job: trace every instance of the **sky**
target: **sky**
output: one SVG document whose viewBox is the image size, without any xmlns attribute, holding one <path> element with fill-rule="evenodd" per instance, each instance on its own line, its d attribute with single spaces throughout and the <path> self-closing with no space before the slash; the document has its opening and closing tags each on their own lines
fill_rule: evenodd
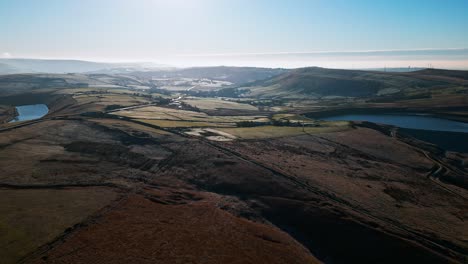
<svg viewBox="0 0 468 264">
<path fill-rule="evenodd" d="M 391 0 L 194 0 L 0 0 L 0 58 L 32 58 L 77 59 L 100 61 L 143 61 L 187 66 L 212 65 L 290 67 L 319 66 L 340 68 L 429 66 L 444 68 L 468 68 L 468 0 Z"/>
</svg>

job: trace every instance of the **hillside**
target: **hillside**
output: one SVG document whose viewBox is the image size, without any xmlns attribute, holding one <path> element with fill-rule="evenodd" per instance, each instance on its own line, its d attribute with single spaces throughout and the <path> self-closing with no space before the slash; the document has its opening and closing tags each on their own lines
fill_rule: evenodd
<svg viewBox="0 0 468 264">
<path fill-rule="evenodd" d="M 116 87 L 139 88 L 145 89 L 157 87 L 163 89 L 170 87 L 175 87 L 183 90 L 196 88 L 195 89 L 217 90 L 224 86 L 237 85 L 270 78 L 286 72 L 288 70 L 280 69 L 259 68 L 249 67 L 210 67 L 188 68 L 177 69 L 175 68 L 146 71 L 131 71 L 132 68 L 125 68 L 129 71 L 124 71 L 123 68 L 113 68 L 106 71 L 112 73 L 101 73 L 101 71 L 95 71 L 83 73 L 57 73 L 49 67 L 59 67 L 60 63 L 54 60 L 50 66 L 43 61 L 31 60 L 24 60 L 24 62 L 31 61 L 38 67 L 35 69 L 49 69 L 49 73 L 22 73 L 30 71 L 12 67 L 6 64 L 0 64 L 0 94 L 8 94 L 25 92 L 34 89 L 50 88 L 97 87 Z M 70 71 L 81 71 L 76 66 L 81 63 L 83 67 L 81 70 L 90 69 L 88 62 L 71 61 L 67 62 L 63 61 L 65 64 L 69 63 Z M 7 72 L 12 74 L 1 74 L 2 69 Z M 97 64 L 91 67 L 100 67 Z M 68 68 L 64 65 L 63 71 Z M 12 59 L 11 61 L 21 61 Z"/>
<path fill-rule="evenodd" d="M 330 96 L 355 97 L 367 97 L 386 96 L 398 94 L 412 95 L 422 93 L 426 93 L 432 90 L 437 89 L 435 90 L 459 87 L 466 89 L 468 71 L 437 70 L 431 69 L 406 73 L 392 72 L 381 72 L 354 70 L 342 70 L 319 68 L 303 68 L 291 71 L 269 79 L 264 81 L 260 81 L 247 85 L 241 88 L 250 90 L 249 96 L 263 97 L 296 98 L 320 98 Z"/>
<path fill-rule="evenodd" d="M 288 70 L 284 69 L 259 68 L 253 67 L 229 67 L 222 66 L 218 67 L 200 67 L 164 70 L 148 71 L 139 71 L 130 73 L 130 75 L 143 79 L 164 78 L 174 78 L 178 77 L 189 78 L 196 78 L 200 79 L 204 78 L 216 80 L 226 81 L 237 84 L 249 83 L 250 82 L 272 78 L 277 75 L 289 72 Z"/>
</svg>

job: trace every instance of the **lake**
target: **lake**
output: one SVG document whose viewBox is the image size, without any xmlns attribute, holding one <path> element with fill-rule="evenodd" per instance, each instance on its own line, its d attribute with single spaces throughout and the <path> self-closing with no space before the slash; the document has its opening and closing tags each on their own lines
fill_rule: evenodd
<svg viewBox="0 0 468 264">
<path fill-rule="evenodd" d="M 319 119 L 326 120 L 330 120 L 335 121 L 339 120 L 352 121 L 365 121 L 396 126 L 401 128 L 400 133 L 406 134 L 416 138 L 436 145 L 445 150 L 468 153 L 468 123 L 459 122 L 425 115 L 384 114 L 350 114 L 346 115 L 340 115 L 325 117 Z"/>
<path fill-rule="evenodd" d="M 383 124 L 391 125 L 403 128 L 414 129 L 437 131 L 468 133 L 468 123 L 459 122 L 425 115 L 413 115 L 391 114 L 350 114 L 348 115 L 339 115 L 321 118 L 321 119 L 334 121 L 338 120 L 353 121 L 366 121 Z"/>
<path fill-rule="evenodd" d="M 49 109 L 48 108 L 45 104 L 36 104 L 34 105 L 28 105 L 16 106 L 16 108 L 18 115 L 14 119 L 10 121 L 10 123 L 15 122 L 21 121 L 32 120 L 40 118 L 44 116 L 48 113 Z"/>
</svg>

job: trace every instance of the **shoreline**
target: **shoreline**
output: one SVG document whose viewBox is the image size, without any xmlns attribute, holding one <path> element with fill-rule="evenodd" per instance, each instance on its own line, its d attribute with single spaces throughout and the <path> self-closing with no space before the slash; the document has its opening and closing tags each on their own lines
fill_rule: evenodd
<svg viewBox="0 0 468 264">
<path fill-rule="evenodd" d="M 8 106 L 7 110 L 2 114 L 0 114 L 0 124 L 3 124 L 11 122 L 13 120 L 19 115 L 16 107 L 12 106 Z"/>
<path fill-rule="evenodd" d="M 446 111 L 468 111 L 468 107 L 450 107 L 438 109 L 416 108 L 366 108 L 358 107 L 356 108 L 347 108 L 325 109 L 312 112 L 303 113 L 304 116 L 315 119 L 319 119 L 334 116 L 340 115 L 367 114 L 379 114 L 383 115 L 388 114 L 397 114 L 404 115 L 415 116 L 423 114 L 433 117 L 464 123 L 468 123 L 468 116 L 454 114 L 443 112 Z"/>
</svg>

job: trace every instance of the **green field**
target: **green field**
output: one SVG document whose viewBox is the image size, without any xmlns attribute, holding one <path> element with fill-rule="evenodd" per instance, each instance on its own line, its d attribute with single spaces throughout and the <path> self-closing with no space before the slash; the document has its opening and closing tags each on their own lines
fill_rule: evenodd
<svg viewBox="0 0 468 264">
<path fill-rule="evenodd" d="M 183 102 L 194 107 L 204 110 L 228 109 L 239 110 L 246 110 L 255 111 L 259 110 L 256 107 L 249 104 L 240 103 L 213 98 L 189 98 L 191 99 L 187 99 L 183 100 Z"/>
</svg>

